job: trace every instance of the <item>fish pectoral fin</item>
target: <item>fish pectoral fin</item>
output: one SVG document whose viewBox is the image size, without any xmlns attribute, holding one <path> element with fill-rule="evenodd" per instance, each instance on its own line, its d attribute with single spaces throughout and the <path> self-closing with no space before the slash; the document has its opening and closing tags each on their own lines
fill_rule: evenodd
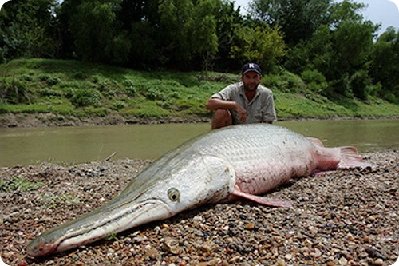
<svg viewBox="0 0 399 266">
<path fill-rule="evenodd" d="M 233 193 L 232 191 L 232 195 L 250 200 L 263 205 L 275 207 L 289 208 L 292 207 L 292 203 L 288 201 L 277 199 L 273 199 L 265 197 L 262 197 L 243 192 L 237 189 L 234 189 Z"/>
</svg>

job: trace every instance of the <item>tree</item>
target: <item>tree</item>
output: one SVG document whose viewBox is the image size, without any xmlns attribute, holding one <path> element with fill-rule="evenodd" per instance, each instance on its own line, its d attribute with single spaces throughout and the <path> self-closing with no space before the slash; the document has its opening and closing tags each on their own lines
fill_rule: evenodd
<svg viewBox="0 0 399 266">
<path fill-rule="evenodd" d="M 57 6 L 56 0 L 31 0 L 25 1 L 19 0 L 15 0 L 10 2 L 5 3 L 0 13 L 0 55 L 4 60 L 8 60 L 19 57 L 52 57 L 57 54 L 58 48 L 57 20 L 54 11 Z"/>
<path fill-rule="evenodd" d="M 240 8 L 235 9 L 234 2 L 221 1 L 216 16 L 216 33 L 218 37 L 218 52 L 215 59 L 218 69 L 236 69 L 241 62 L 237 62 L 232 53 L 232 47 L 238 40 L 238 29 L 244 25 L 244 19 L 240 13 Z"/>
<path fill-rule="evenodd" d="M 172 66 L 184 69 L 189 66 L 192 56 L 190 49 L 190 36 L 189 38 L 193 17 L 193 4 L 191 0 L 162 0 L 159 5 L 160 31 L 160 37 L 159 42 L 162 56 L 161 61 L 163 63 L 167 63 Z"/>
<path fill-rule="evenodd" d="M 79 7 L 83 0 L 64 0 L 61 5 L 58 11 L 57 16 L 59 21 L 60 41 L 60 58 L 71 58 L 75 56 L 75 52 L 76 50 L 74 41 L 74 37 L 72 33 L 72 18 L 76 13 Z"/>
<path fill-rule="evenodd" d="M 194 7 L 193 14 L 193 19 L 190 32 L 191 38 L 191 47 L 192 53 L 194 58 L 199 58 L 202 63 L 202 69 L 208 70 L 212 61 L 218 50 L 218 38 L 216 32 L 216 20 L 215 16 L 217 8 L 217 1 L 213 0 L 199 0 Z"/>
<path fill-rule="evenodd" d="M 159 7 L 159 31 L 157 42 L 160 49 L 161 59 L 160 57 L 161 64 L 166 64 L 172 67 L 183 69 L 191 68 L 198 66 L 196 58 L 202 63 L 203 66 L 207 65 L 213 58 L 217 51 L 216 19 L 215 18 L 217 0 L 200 0 L 196 1 L 188 0 L 161 0 Z"/>
<path fill-rule="evenodd" d="M 91 0 L 89 1 L 84 1 L 78 6 L 75 14 L 71 18 L 71 28 L 77 55 L 84 60 L 107 63 L 112 62 L 112 48 L 116 48 L 113 44 L 114 37 L 117 36 L 116 13 L 119 6 L 117 1 L 109 1 Z"/>
<path fill-rule="evenodd" d="M 355 96 L 365 100 L 369 92 L 371 81 L 368 75 L 368 70 L 370 62 L 370 54 L 373 44 L 374 31 L 378 28 L 369 21 L 364 21 L 362 16 L 357 13 L 363 5 L 358 4 L 347 1 L 342 2 L 332 4 L 329 9 L 329 23 L 321 26 L 317 29 L 309 40 L 300 42 L 290 50 L 285 65 L 290 70 L 299 73 L 307 69 L 316 69 L 325 76 L 330 85 L 328 89 L 323 93 L 331 96 L 336 94 L 348 96 Z"/>
<path fill-rule="evenodd" d="M 278 61 L 285 53 L 285 44 L 281 35 L 278 29 L 272 29 L 266 26 L 263 27 L 259 26 L 254 27 L 244 26 L 238 30 L 239 41 L 232 48 L 232 53 L 241 63 L 249 61 L 259 62 L 265 71 L 272 71 Z"/>
<path fill-rule="evenodd" d="M 399 58 L 399 30 L 395 30 L 393 27 L 389 27 L 378 39 L 373 48 L 371 56 L 372 60 L 371 67 L 371 75 L 373 79 L 374 83 L 380 83 L 382 86 L 381 93 L 380 91 L 382 97 L 393 102 L 399 103 L 399 64 L 398 66 Z"/>
<path fill-rule="evenodd" d="M 272 27 L 279 27 L 284 36 L 284 39 L 288 45 L 293 46 L 302 40 L 308 40 L 318 28 L 326 22 L 328 17 L 328 10 L 331 0 L 254 0 L 250 5 L 250 13 L 254 18 L 265 22 Z"/>
</svg>

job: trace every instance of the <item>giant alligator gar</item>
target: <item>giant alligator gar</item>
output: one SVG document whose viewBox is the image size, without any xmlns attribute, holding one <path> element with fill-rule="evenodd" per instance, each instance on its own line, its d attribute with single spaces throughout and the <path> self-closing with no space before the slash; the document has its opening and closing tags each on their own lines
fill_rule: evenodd
<svg viewBox="0 0 399 266">
<path fill-rule="evenodd" d="M 320 171 L 334 170 L 340 168 L 367 167 L 368 163 L 363 161 L 354 147 L 325 148 L 318 139 L 308 138 L 279 126 L 264 124 L 233 126 L 211 132 L 185 144 L 160 158 L 135 177 L 118 196 L 103 206 L 89 213 L 40 235 L 27 246 L 28 256 L 43 256 L 56 252 L 60 252 L 93 242 L 105 237 L 152 221 L 166 219 L 180 212 L 205 204 L 228 201 L 239 198 L 244 198 L 261 204 L 279 207 L 289 207 L 290 203 L 286 201 L 257 196 L 271 190 L 295 177 L 304 177 Z"/>
</svg>

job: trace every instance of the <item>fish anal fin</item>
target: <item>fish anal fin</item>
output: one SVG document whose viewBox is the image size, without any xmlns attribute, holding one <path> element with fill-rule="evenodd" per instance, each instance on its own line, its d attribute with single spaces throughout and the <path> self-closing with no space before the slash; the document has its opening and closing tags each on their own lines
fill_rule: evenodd
<svg viewBox="0 0 399 266">
<path fill-rule="evenodd" d="M 257 203 L 268 206 L 275 207 L 289 208 L 293 206 L 292 205 L 291 202 L 283 200 L 267 198 L 268 197 L 262 197 L 243 192 L 237 189 L 235 189 L 232 193 L 232 195 L 242 198 L 244 198 Z"/>
</svg>

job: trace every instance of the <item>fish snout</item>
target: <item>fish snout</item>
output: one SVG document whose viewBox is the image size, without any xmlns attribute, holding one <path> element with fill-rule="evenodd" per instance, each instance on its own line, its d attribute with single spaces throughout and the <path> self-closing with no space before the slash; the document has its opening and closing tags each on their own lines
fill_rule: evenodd
<svg viewBox="0 0 399 266">
<path fill-rule="evenodd" d="M 39 236 L 35 240 L 31 241 L 27 247 L 26 251 L 28 256 L 33 257 L 45 256 L 46 255 L 55 252 L 57 248 L 57 245 L 53 243 L 46 243 L 45 239 L 44 238 Z"/>
</svg>

